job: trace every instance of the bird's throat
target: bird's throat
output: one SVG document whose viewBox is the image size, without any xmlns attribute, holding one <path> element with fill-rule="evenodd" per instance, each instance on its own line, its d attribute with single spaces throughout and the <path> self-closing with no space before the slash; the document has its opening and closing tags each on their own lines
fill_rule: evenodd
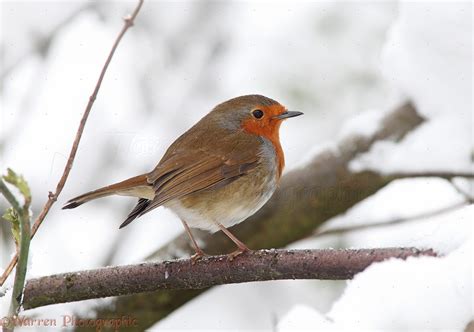
<svg viewBox="0 0 474 332">
<path fill-rule="evenodd" d="M 272 143 L 275 150 L 276 155 L 276 159 L 278 171 L 278 179 L 280 178 L 285 164 L 284 154 L 280 143 L 279 134 L 279 128 L 282 121 L 277 121 L 263 125 L 254 121 L 247 121 L 242 124 L 242 127 L 247 133 L 255 135 L 261 136 L 267 139 Z"/>
</svg>

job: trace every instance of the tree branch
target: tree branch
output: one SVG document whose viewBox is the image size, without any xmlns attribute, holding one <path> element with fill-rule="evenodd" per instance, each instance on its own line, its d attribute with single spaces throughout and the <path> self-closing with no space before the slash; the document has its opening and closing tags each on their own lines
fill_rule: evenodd
<svg viewBox="0 0 474 332">
<path fill-rule="evenodd" d="M 138 0 L 138 3 L 132 14 L 124 19 L 124 24 L 113 45 L 109 53 L 102 69 L 95 87 L 92 94 L 89 99 L 79 125 L 65 168 L 54 193 L 49 192 L 48 199 L 40 213 L 33 224 L 31 232 L 31 238 L 33 238 L 52 206 L 56 201 L 64 186 L 71 170 L 82 135 L 89 115 L 102 83 L 103 79 L 114 54 L 121 40 L 129 28 L 133 26 L 134 21 L 142 6 L 144 0 Z M 0 279 L 0 286 L 2 286 L 15 266 L 18 260 L 18 255 L 15 255 L 10 262 Z"/>
<path fill-rule="evenodd" d="M 209 256 L 195 263 L 190 259 L 105 268 L 55 275 L 29 280 L 25 289 L 23 307 L 27 309 L 53 304 L 152 291 L 163 289 L 202 289 L 217 285 L 258 281 L 290 279 L 313 279 L 334 280 L 349 279 L 369 266 L 370 264 L 391 258 L 402 258 L 424 255 L 437 256 L 432 250 L 420 250 L 413 248 L 387 248 L 381 249 L 334 250 L 330 249 L 316 250 L 263 250 L 244 253 L 231 261 L 225 256 Z"/>
</svg>

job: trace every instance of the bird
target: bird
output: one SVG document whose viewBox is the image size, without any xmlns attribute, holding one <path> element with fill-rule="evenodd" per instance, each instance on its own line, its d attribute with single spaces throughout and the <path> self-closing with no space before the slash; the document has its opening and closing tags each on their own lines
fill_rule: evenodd
<svg viewBox="0 0 474 332">
<path fill-rule="evenodd" d="M 171 144 L 157 165 L 151 172 L 132 177 L 123 181 L 97 189 L 71 199 L 64 205 L 62 209 L 72 209 L 92 200 L 112 195 L 120 195 L 138 197 L 138 202 L 119 228 L 123 228 L 139 217 L 161 206 L 171 209 L 180 219 L 195 251 L 193 260 L 199 259 L 206 255 L 199 246 L 191 231 L 191 228 L 203 229 L 213 233 L 221 230 L 238 248 L 228 256 L 233 257 L 250 250 L 247 246 L 227 229 L 243 221 L 256 212 L 269 200 L 278 186 L 285 163 L 284 153 L 280 144 L 279 131 L 281 124 L 284 120 L 304 114 L 297 111 L 288 111 L 286 107 L 273 99 L 260 95 L 245 95 L 231 99 L 219 104 L 193 126 Z"/>
</svg>

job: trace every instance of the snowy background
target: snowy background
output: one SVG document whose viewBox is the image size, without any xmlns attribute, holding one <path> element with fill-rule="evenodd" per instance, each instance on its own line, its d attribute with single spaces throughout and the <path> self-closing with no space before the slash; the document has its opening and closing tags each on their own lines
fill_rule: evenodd
<svg viewBox="0 0 474 332">
<path fill-rule="evenodd" d="M 287 161 L 287 171 L 305 163 L 320 149 L 353 132 L 370 133 L 379 118 L 408 97 L 427 120 L 400 143 L 380 142 L 350 165 L 354 170 L 371 169 L 382 171 L 473 171 L 472 56 L 472 4 L 468 2 L 277 2 L 176 2 L 146 1 L 136 23 L 117 51 L 91 114 L 67 185 L 32 243 L 28 277 L 116 264 L 137 263 L 183 230 L 180 222 L 171 212 L 161 208 L 142 217 L 140 221 L 120 231 L 117 227 L 136 201 L 125 197 L 107 198 L 67 212 L 59 208 L 70 197 L 151 169 L 172 141 L 218 103 L 240 94 L 259 93 L 276 99 L 291 109 L 305 112 L 305 121 L 289 121 L 282 126 L 281 138 Z M 291 246 L 297 248 L 412 246 L 432 248 L 445 256 L 441 258 L 412 258 L 405 261 L 392 260 L 375 264 L 348 282 L 314 281 L 282 281 L 216 287 L 188 303 L 155 326 L 164 330 L 213 329 L 293 331 L 297 329 L 324 330 L 462 330 L 473 318 L 473 252 L 472 243 L 474 207 L 466 205 L 449 212 L 403 224 L 305 240 Z M 0 164 L 2 173 L 9 166 L 26 177 L 33 190 L 33 214 L 37 214 L 61 175 L 81 115 L 109 49 L 121 25 L 121 17 L 129 12 L 136 2 L 9 2 L 1 2 Z M 433 178 L 398 180 L 324 225 L 328 228 L 407 217 L 461 204 L 466 199 L 460 190 L 474 196 L 473 184 L 457 178 L 454 187 L 449 181 Z M 86 313 L 97 300 L 37 309 L 28 314 L 49 318 L 71 313 Z M 6 222 L 0 229 L 0 269 L 6 266 L 14 250 Z M 10 279 L 6 296 L 0 298 L 0 318 L 8 311 Z"/>
</svg>

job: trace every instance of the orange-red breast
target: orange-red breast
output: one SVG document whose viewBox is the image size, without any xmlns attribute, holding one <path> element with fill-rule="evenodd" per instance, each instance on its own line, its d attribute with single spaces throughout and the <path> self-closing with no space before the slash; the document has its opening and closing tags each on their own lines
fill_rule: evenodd
<svg viewBox="0 0 474 332">
<path fill-rule="evenodd" d="M 249 249 L 226 228 L 241 222 L 259 210 L 273 194 L 278 184 L 284 165 L 284 156 L 279 139 L 279 129 L 283 120 L 304 114 L 290 111 L 276 101 L 260 95 L 247 95 L 232 99 L 218 105 L 190 129 L 178 138 L 168 149 L 158 164 L 150 173 L 139 175 L 118 183 L 98 189 L 69 200 L 62 209 L 74 208 L 90 200 L 115 194 L 138 197 L 138 203 L 119 228 L 124 227 L 137 218 L 162 205 L 174 211 L 179 217 L 192 241 L 197 257 L 204 254 L 195 241 L 189 227 L 202 229 L 214 232 L 221 230 L 238 246 L 238 253 Z"/>
</svg>

